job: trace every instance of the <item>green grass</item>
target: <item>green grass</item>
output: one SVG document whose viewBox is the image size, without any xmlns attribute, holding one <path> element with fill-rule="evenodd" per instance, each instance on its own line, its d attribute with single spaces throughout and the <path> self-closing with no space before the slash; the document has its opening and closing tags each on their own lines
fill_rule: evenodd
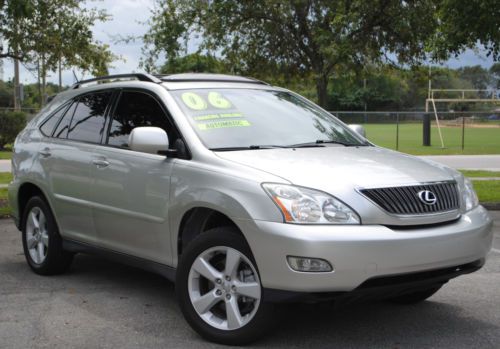
<svg viewBox="0 0 500 349">
<path fill-rule="evenodd" d="M 9 205 L 7 200 L 8 194 L 7 188 L 0 188 L 0 217 L 7 215 L 8 215 L 11 213 L 11 209 Z"/>
<path fill-rule="evenodd" d="M 415 155 L 440 155 L 463 154 L 473 155 L 480 154 L 500 154 L 500 127 L 496 128 L 465 128 L 465 147 L 463 152 L 461 148 L 461 141 L 462 129 L 459 127 L 445 127 L 441 128 L 445 146 L 442 150 L 437 127 L 432 127 L 431 134 L 431 142 L 432 146 L 428 147 L 422 146 L 422 123 L 402 123 L 399 127 L 399 151 Z M 396 149 L 396 124 L 364 124 L 368 139 L 374 143 L 380 146 L 392 149 Z"/>
<path fill-rule="evenodd" d="M 12 153 L 11 151 L 0 151 L 0 160 L 5 159 L 11 159 Z"/>
<path fill-rule="evenodd" d="M 9 172 L 0 172 L 0 184 L 9 184 L 12 179 L 12 174 Z"/>
<path fill-rule="evenodd" d="M 479 177 L 500 177 L 500 172 L 498 171 L 494 171 L 474 170 L 460 170 L 460 171 L 464 176 L 472 178 Z"/>
<path fill-rule="evenodd" d="M 500 180 L 495 180 L 493 181 L 474 181 L 473 184 L 475 190 L 478 196 L 481 203 L 500 203 Z"/>
</svg>

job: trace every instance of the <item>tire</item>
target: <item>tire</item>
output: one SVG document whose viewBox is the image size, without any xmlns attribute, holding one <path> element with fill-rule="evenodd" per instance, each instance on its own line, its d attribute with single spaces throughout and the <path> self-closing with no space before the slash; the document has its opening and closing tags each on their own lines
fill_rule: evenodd
<svg viewBox="0 0 500 349">
<path fill-rule="evenodd" d="M 233 228 L 225 227 L 212 229 L 201 234 L 190 243 L 182 255 L 177 272 L 176 287 L 177 298 L 184 316 L 191 327 L 203 337 L 214 342 L 227 345 L 243 345 L 255 341 L 261 337 L 274 326 L 274 304 L 264 303 L 262 297 L 262 287 L 256 264 L 249 247 L 244 238 Z"/>
<path fill-rule="evenodd" d="M 22 238 L 25 257 L 29 266 L 36 274 L 43 275 L 55 275 L 65 272 L 71 264 L 73 258 L 73 254 L 63 250 L 62 242 L 56 222 L 50 208 L 44 199 L 38 196 L 34 196 L 29 200 L 23 213 L 22 228 Z"/>
<path fill-rule="evenodd" d="M 412 304 L 416 304 L 422 302 L 426 300 L 440 290 L 442 285 L 435 287 L 424 290 L 406 294 L 389 299 L 389 301 L 393 303 L 407 305 Z"/>
</svg>

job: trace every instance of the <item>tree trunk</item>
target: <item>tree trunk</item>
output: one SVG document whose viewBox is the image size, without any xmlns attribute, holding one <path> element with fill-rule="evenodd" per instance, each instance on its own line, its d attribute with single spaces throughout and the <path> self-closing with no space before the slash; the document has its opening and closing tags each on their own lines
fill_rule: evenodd
<svg viewBox="0 0 500 349">
<path fill-rule="evenodd" d="M 41 75 L 40 60 L 38 60 L 37 63 L 37 78 L 39 99 L 40 109 L 43 107 L 43 101 L 41 83 Z"/>
<path fill-rule="evenodd" d="M 62 60 L 63 59 L 59 58 L 58 66 L 58 70 L 59 84 L 58 92 L 61 92 L 62 90 Z"/>
<path fill-rule="evenodd" d="M 14 63 L 14 110 L 19 111 L 21 110 L 20 91 L 20 81 L 19 64 L 19 60 L 15 58 Z"/>
<path fill-rule="evenodd" d="M 46 68 L 46 64 L 44 55 L 42 55 L 41 70 L 42 87 L 41 94 L 42 92 L 41 99 L 42 103 L 41 106 L 44 106 L 46 102 L 46 74 L 47 76 Z"/>
<path fill-rule="evenodd" d="M 328 81 L 328 77 L 325 75 L 321 75 L 316 78 L 316 89 L 317 93 L 318 103 L 321 107 L 326 108 L 327 106 L 328 97 L 327 93 Z"/>
</svg>

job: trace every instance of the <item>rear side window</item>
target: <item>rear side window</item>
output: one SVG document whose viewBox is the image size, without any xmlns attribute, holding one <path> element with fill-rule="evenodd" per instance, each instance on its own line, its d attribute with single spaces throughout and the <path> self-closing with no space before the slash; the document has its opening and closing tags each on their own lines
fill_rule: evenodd
<svg viewBox="0 0 500 349">
<path fill-rule="evenodd" d="M 58 138 L 66 138 L 68 129 L 77 104 L 78 103 L 74 102 L 67 111 L 55 130 L 53 134 L 53 137 Z"/>
<path fill-rule="evenodd" d="M 128 138 L 131 132 L 135 127 L 148 126 L 154 126 L 159 127 L 165 130 L 171 140 L 175 139 L 173 128 L 172 128 L 167 116 L 155 98 L 145 93 L 129 91 L 124 91 L 121 96 L 113 116 L 109 131 L 108 144 L 113 146 L 122 147 L 128 147 Z"/>
<path fill-rule="evenodd" d="M 105 119 L 105 112 L 111 98 L 111 92 L 105 92 L 99 93 L 85 95 L 79 98 L 67 134 L 68 139 L 88 142 L 93 143 L 100 143 L 104 131 Z"/>
<path fill-rule="evenodd" d="M 48 137 L 52 136 L 55 127 L 67 109 L 67 105 L 66 105 L 59 110 L 48 118 L 42 125 L 40 128 L 40 130 L 44 135 Z"/>
</svg>

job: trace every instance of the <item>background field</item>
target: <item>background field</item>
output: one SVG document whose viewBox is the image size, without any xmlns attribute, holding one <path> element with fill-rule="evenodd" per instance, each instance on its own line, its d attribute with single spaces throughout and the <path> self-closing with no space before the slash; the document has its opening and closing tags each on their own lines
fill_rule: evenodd
<svg viewBox="0 0 500 349">
<path fill-rule="evenodd" d="M 459 127 L 441 127 L 445 146 L 442 150 L 437 127 L 432 127 L 431 132 L 431 142 L 432 146 L 428 147 L 422 146 L 422 123 L 401 123 L 399 126 L 399 147 L 398 151 L 416 155 L 439 155 L 462 154 L 472 155 L 483 154 L 500 154 L 500 127 L 488 128 L 465 128 L 465 146 L 464 150 L 461 149 L 462 129 Z M 374 143 L 380 146 L 392 149 L 396 149 L 396 124 L 364 124 L 367 134 L 367 138 Z"/>
</svg>

